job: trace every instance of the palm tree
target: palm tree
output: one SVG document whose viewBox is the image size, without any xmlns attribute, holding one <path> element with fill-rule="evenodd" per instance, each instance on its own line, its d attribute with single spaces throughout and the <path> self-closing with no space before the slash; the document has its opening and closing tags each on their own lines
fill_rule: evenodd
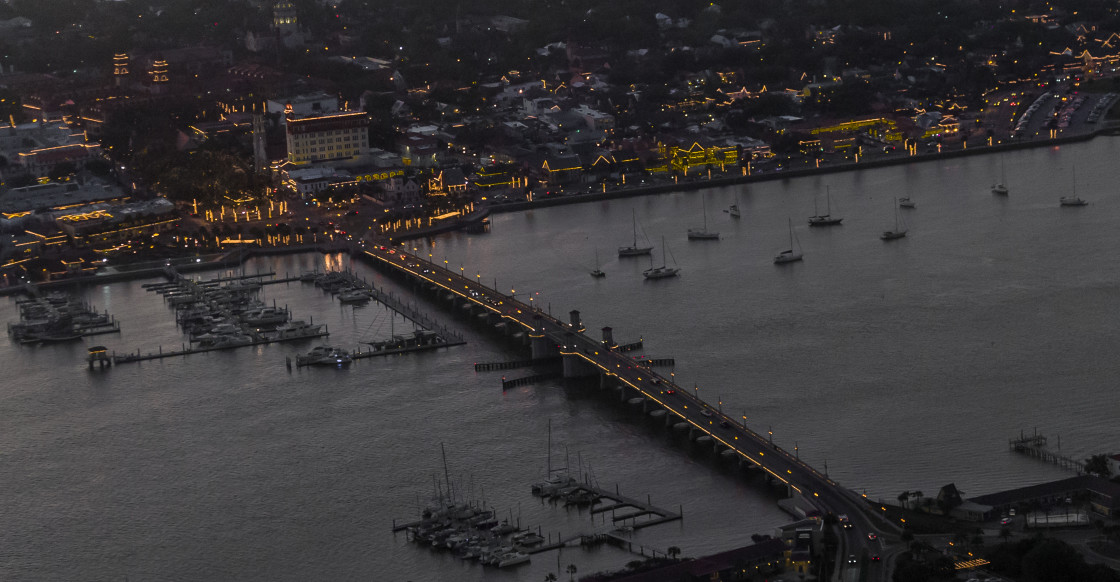
<svg viewBox="0 0 1120 582">
<path fill-rule="evenodd" d="M 676 546 L 670 546 L 667 550 L 667 554 L 670 559 L 675 559 L 681 552 L 680 548 Z"/>
<path fill-rule="evenodd" d="M 577 571 L 577 567 L 573 564 L 569 564 L 566 569 L 567 573 L 569 573 L 570 578 L 570 582 L 574 579 L 574 575 Z"/>
<path fill-rule="evenodd" d="M 917 499 L 916 506 L 920 507 L 921 502 L 924 495 L 922 491 L 917 490 L 910 493 L 910 497 Z"/>
<path fill-rule="evenodd" d="M 1012 533 L 1010 527 L 1006 526 L 1001 526 L 999 533 L 1000 538 L 1005 542 L 1011 537 Z"/>
<path fill-rule="evenodd" d="M 551 572 L 547 574 L 545 578 L 545 582 L 557 582 L 558 579 L 556 575 Z"/>
<path fill-rule="evenodd" d="M 904 510 L 906 507 L 906 503 L 909 498 L 911 494 L 909 491 L 904 491 L 899 494 L 898 498 L 900 505 Z"/>
</svg>

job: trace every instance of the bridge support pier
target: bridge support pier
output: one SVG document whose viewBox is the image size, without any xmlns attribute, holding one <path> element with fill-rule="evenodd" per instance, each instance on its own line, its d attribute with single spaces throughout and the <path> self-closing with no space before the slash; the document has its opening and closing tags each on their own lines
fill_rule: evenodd
<svg viewBox="0 0 1120 582">
<path fill-rule="evenodd" d="M 555 343 L 551 340 L 541 330 L 533 330 L 529 335 L 529 341 L 532 359 L 546 359 L 559 355 L 559 351 Z"/>
</svg>

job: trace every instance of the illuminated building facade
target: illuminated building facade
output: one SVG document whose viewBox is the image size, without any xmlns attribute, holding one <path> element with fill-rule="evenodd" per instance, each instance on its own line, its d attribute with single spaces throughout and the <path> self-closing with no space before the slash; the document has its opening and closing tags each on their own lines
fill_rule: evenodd
<svg viewBox="0 0 1120 582">
<path fill-rule="evenodd" d="M 123 87 L 127 82 L 129 73 L 130 59 L 127 53 L 116 53 L 113 58 L 113 73 L 116 87 Z"/>
<path fill-rule="evenodd" d="M 705 145 L 698 142 L 694 142 L 687 147 L 658 143 L 658 150 L 661 157 L 667 164 L 669 169 L 687 174 L 693 168 L 711 166 L 720 167 L 739 163 L 739 150 L 736 146 L 728 145 Z"/>
<path fill-rule="evenodd" d="M 363 112 L 343 112 L 339 113 L 299 119 L 288 119 L 286 125 L 286 142 L 289 162 L 296 164 L 304 164 L 327 161 L 346 160 L 369 155 L 368 116 Z"/>
</svg>

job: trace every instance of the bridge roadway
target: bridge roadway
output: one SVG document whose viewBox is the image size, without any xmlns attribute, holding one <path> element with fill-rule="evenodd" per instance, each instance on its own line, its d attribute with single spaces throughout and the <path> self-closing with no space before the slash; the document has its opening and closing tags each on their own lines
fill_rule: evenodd
<svg viewBox="0 0 1120 582">
<path fill-rule="evenodd" d="M 403 251 L 401 247 L 376 245 L 366 247 L 362 252 L 418 281 L 426 282 L 494 314 L 507 322 L 522 327 L 529 336 L 534 358 L 562 355 L 567 375 L 589 375 L 568 373 L 578 368 L 573 362 L 582 362 L 582 368 L 615 380 L 690 425 L 689 429 L 711 437 L 714 447 L 733 450 L 738 456 L 787 486 L 791 494 L 799 494 L 824 513 L 848 514 L 854 528 L 845 530 L 849 551 L 859 556 L 865 548 L 874 554 L 879 544 L 869 544 L 865 534 L 881 530 L 882 519 L 874 519 L 864 497 L 842 486 L 760 434 L 701 399 L 690 389 L 681 387 L 617 350 L 607 349 L 603 342 L 587 336 L 578 322 L 565 322 L 461 274 Z"/>
</svg>

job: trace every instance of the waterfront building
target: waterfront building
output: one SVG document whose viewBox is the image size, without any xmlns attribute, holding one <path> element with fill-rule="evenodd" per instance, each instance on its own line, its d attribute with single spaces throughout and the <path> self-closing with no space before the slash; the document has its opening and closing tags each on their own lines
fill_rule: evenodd
<svg viewBox="0 0 1120 582">
<path fill-rule="evenodd" d="M 286 142 L 289 162 L 296 164 L 305 164 L 330 161 L 349 161 L 369 155 L 368 116 L 365 112 L 341 112 L 303 118 L 288 117 L 286 125 Z"/>
</svg>

